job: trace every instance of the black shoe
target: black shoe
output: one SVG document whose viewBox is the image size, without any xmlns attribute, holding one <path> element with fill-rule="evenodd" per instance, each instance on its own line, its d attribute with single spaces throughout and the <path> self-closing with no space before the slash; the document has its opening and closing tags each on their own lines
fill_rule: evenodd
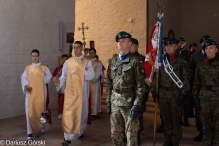
<svg viewBox="0 0 219 146">
<path fill-rule="evenodd" d="M 199 135 L 194 138 L 194 141 L 199 142 L 201 142 L 203 137 L 203 135 L 199 133 Z"/>
<path fill-rule="evenodd" d="M 84 132 L 79 138 L 78 136 L 78 140 L 83 140 L 84 138 Z"/>
<path fill-rule="evenodd" d="M 62 144 L 62 146 L 70 146 L 71 142 L 69 141 L 63 141 Z"/>
<path fill-rule="evenodd" d="M 185 127 L 189 127 L 190 125 L 188 121 L 189 120 L 185 120 L 183 123 L 184 128 Z"/>
<path fill-rule="evenodd" d="M 173 146 L 172 141 L 166 141 L 163 146 Z"/>
<path fill-rule="evenodd" d="M 164 129 L 163 124 L 158 128 L 157 127 L 156 132 L 159 133 L 163 133 L 164 131 Z"/>
<path fill-rule="evenodd" d="M 173 143 L 173 146 L 179 146 L 179 143 Z"/>
<path fill-rule="evenodd" d="M 139 146 L 141 142 L 140 141 L 140 136 L 138 136 L 138 144 Z"/>
<path fill-rule="evenodd" d="M 193 110 L 192 109 L 191 116 L 191 117 L 195 117 Z"/>
<path fill-rule="evenodd" d="M 183 121 L 181 119 L 181 125 L 183 125 Z"/>
<path fill-rule="evenodd" d="M 35 138 L 35 136 L 33 132 L 32 134 L 28 134 L 28 136 L 26 140 L 27 141 L 34 140 Z"/>
</svg>

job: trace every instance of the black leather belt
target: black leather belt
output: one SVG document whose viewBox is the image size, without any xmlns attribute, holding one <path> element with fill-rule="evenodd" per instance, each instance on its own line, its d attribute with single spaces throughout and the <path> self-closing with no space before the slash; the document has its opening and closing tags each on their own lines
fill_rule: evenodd
<svg viewBox="0 0 219 146">
<path fill-rule="evenodd" d="M 122 93 L 131 93 L 135 91 L 135 88 L 127 88 L 119 89 L 121 88 L 117 88 L 113 90 L 115 91 L 115 92 L 119 94 Z"/>
<path fill-rule="evenodd" d="M 209 85 L 211 86 L 202 86 L 201 89 L 203 90 L 214 91 L 219 90 L 219 87 L 213 86 Z"/>
</svg>

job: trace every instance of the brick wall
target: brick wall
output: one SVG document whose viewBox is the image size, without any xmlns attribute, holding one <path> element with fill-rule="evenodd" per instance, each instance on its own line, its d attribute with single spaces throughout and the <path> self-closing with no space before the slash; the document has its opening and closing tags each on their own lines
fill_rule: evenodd
<svg viewBox="0 0 219 146">
<path fill-rule="evenodd" d="M 1 0 L 0 11 L 0 76 L 1 74 L 0 83 L 0 119 L 25 114 L 24 97 L 21 87 L 21 76 L 24 70 L 27 65 L 31 64 L 31 58 L 30 53 L 32 49 L 39 49 L 40 53 L 40 61 L 45 64 L 49 65 L 50 70 L 52 73 L 57 64 L 57 55 L 69 52 L 68 51 L 69 44 L 65 43 L 66 35 L 64 35 L 64 51 L 58 51 L 59 45 L 59 21 L 64 21 L 64 33 L 69 32 L 74 32 L 75 25 L 74 18 L 75 18 L 74 1 L 70 0 L 9 0 Z M 54 91 L 54 85 L 51 81 L 49 85 L 50 91 L 50 97 Z M 57 108 L 57 97 L 55 97 L 52 104 L 52 108 Z"/>
<path fill-rule="evenodd" d="M 140 45 L 139 52 L 145 55 L 146 53 L 146 11 L 146 0 L 119 0 L 121 1 L 115 0 L 75 0 L 75 40 L 79 40 L 82 41 L 82 32 L 76 29 L 81 26 L 82 20 L 89 29 L 85 30 L 85 34 L 87 46 L 86 47 L 90 47 L 89 41 L 92 40 L 95 42 L 95 47 L 97 51 L 97 55 L 99 55 L 99 58 L 103 63 L 106 68 L 108 65 L 108 60 L 112 57 L 114 53 L 119 53 L 118 47 L 115 38 L 116 34 L 121 31 L 126 31 L 132 35 L 133 37 L 138 39 Z"/>
<path fill-rule="evenodd" d="M 93 0 L 92 2 L 88 0 L 76 0 L 75 17 L 75 40 L 82 40 L 82 32 L 76 29 L 81 26 L 82 20 L 89 29 L 85 30 L 85 34 L 87 46 L 89 49 L 89 41 L 94 40 L 96 49 L 100 59 L 107 68 L 108 64 L 108 61 L 114 53 L 119 53 L 119 52 L 115 38 L 116 34 L 121 31 L 126 31 L 130 33 L 133 37 L 138 39 L 140 44 L 139 48 L 139 52 L 144 55 L 146 55 L 146 49 L 148 45 L 146 40 L 147 40 L 146 23 L 147 18 L 146 17 L 146 0 L 123 0 L 119 1 L 115 0 Z M 148 18 L 149 36 L 150 36 L 152 29 L 153 25 L 156 23 L 155 18 L 158 12 L 157 3 L 162 4 L 166 4 L 166 7 L 164 11 L 165 15 L 165 20 L 163 21 L 164 29 L 164 37 L 168 37 L 168 32 L 171 28 L 174 30 L 176 39 L 182 35 L 182 0 L 177 1 L 159 0 L 155 1 L 153 0 L 149 0 L 149 14 Z"/>
</svg>

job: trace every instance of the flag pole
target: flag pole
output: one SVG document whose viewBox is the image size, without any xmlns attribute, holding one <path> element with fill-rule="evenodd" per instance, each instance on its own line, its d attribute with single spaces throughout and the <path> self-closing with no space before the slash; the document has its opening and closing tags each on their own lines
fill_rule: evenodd
<svg viewBox="0 0 219 146">
<path fill-rule="evenodd" d="M 163 38 L 162 34 L 163 28 L 162 23 L 161 21 L 165 19 L 163 18 L 161 18 L 165 15 L 161 12 L 164 10 L 165 6 L 166 5 L 160 6 L 157 4 L 158 8 L 159 8 L 158 19 L 154 19 L 160 22 L 159 24 L 158 22 L 159 31 L 158 36 L 159 40 L 157 54 L 156 58 L 157 62 L 155 65 L 156 65 L 156 92 L 158 95 L 159 77 L 159 67 L 161 66 L 162 60 L 162 38 Z M 154 129 L 153 142 L 153 146 L 155 146 L 156 142 L 156 134 L 157 118 L 157 111 L 158 103 L 158 99 L 156 99 L 155 107 L 154 116 Z"/>
</svg>

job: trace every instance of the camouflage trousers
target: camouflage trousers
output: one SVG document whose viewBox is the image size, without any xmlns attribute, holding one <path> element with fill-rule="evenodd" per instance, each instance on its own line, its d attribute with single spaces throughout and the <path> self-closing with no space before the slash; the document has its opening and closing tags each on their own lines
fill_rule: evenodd
<svg viewBox="0 0 219 146">
<path fill-rule="evenodd" d="M 122 107 L 112 106 L 111 109 L 111 114 L 110 118 L 111 124 L 111 137 L 114 145 L 117 146 L 126 146 L 127 143 L 127 146 L 138 146 L 138 139 L 139 123 L 139 119 L 133 120 L 129 117 L 131 108 L 126 106 Z"/>
<path fill-rule="evenodd" d="M 203 132 L 202 124 L 200 116 L 200 111 L 199 107 L 195 106 L 195 113 L 196 123 L 196 127 L 200 134 L 204 133 Z"/>
<path fill-rule="evenodd" d="M 189 116 L 190 118 L 193 114 L 193 102 L 192 98 L 193 100 L 192 96 L 193 98 L 192 93 L 193 92 L 189 91 L 186 97 L 186 103 L 184 107 L 184 120 L 187 120 Z"/>
<path fill-rule="evenodd" d="M 139 129 L 138 133 L 140 137 L 141 132 L 144 130 L 143 121 L 143 112 L 147 111 L 146 110 L 146 104 L 144 103 L 142 103 L 142 111 L 139 116 Z"/>
<path fill-rule="evenodd" d="M 168 98 L 162 97 L 160 94 L 159 103 L 160 111 L 162 116 L 162 120 L 164 127 L 164 134 L 166 141 L 169 141 L 174 140 L 172 141 L 178 143 L 182 137 L 181 118 L 182 120 L 183 110 L 183 105 L 177 105 L 176 101 L 176 97 Z"/>
<path fill-rule="evenodd" d="M 200 100 L 200 104 L 201 108 L 200 107 L 201 115 L 201 119 L 203 126 L 203 145 L 206 146 L 219 146 L 219 100 Z"/>
</svg>

